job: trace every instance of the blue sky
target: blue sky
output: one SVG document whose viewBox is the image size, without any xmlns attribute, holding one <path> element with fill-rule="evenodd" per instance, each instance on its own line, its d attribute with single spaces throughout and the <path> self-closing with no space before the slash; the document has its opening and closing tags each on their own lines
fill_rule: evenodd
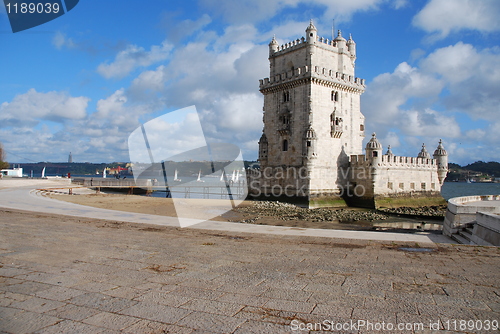
<svg viewBox="0 0 500 334">
<path fill-rule="evenodd" d="M 99 162 L 128 161 L 127 137 L 140 124 L 169 111 L 195 104 L 212 137 L 239 145 L 246 160 L 257 159 L 257 142 L 262 130 L 262 96 L 258 91 L 258 80 L 268 76 L 267 45 L 274 34 L 281 44 L 302 37 L 309 21 L 313 19 L 320 36 L 331 37 L 332 20 L 345 36 L 352 35 L 357 44 L 356 76 L 366 79 L 367 87 L 361 98 L 367 137 L 374 131 L 384 146 L 390 145 L 396 155 L 417 156 L 424 141 L 432 151 L 441 137 L 453 163 L 467 164 L 477 160 L 500 161 L 500 22 L 500 0 L 279 0 L 117 1 L 84 0 L 68 13 L 50 22 L 22 32 L 12 33 L 4 7 L 0 6 L 0 138 L 11 162 L 66 161 L 70 150 L 76 162 Z"/>
</svg>

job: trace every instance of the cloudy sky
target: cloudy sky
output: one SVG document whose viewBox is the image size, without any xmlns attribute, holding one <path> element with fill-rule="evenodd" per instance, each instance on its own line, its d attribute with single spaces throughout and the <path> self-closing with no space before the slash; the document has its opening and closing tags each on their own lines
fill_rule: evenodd
<svg viewBox="0 0 500 334">
<path fill-rule="evenodd" d="M 262 96 L 258 90 L 258 80 L 268 76 L 268 44 L 274 34 L 281 44 L 302 37 L 310 19 L 314 20 L 319 35 L 330 38 L 333 20 L 344 36 L 352 35 L 357 44 L 356 76 L 367 80 L 366 92 L 362 96 L 362 111 L 366 117 L 367 140 L 374 131 L 384 146 L 392 145 L 394 154 L 416 156 L 424 141 L 431 152 L 441 137 L 453 163 L 466 164 L 479 160 L 500 162 L 500 0 L 264 0 L 110 1 L 84 0 L 68 13 L 50 22 L 22 32 L 12 33 L 5 8 L 0 6 L 0 138 L 11 162 L 66 161 L 70 150 L 76 162 L 100 162 L 129 161 L 127 137 L 141 124 L 173 110 L 195 105 L 203 119 L 204 131 L 214 138 L 239 145 L 246 160 L 257 159 L 257 142 L 262 130 Z"/>
</svg>

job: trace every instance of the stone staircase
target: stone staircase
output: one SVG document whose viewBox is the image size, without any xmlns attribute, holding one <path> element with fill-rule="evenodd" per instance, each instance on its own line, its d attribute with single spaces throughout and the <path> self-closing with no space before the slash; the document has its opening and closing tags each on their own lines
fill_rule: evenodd
<svg viewBox="0 0 500 334">
<path fill-rule="evenodd" d="M 470 222 L 472 223 L 468 223 L 457 232 L 459 233 L 453 234 L 452 233 L 451 238 L 460 244 L 471 245 L 472 245 L 476 244 L 471 241 L 472 240 L 473 228 L 476 223 L 477 222 Z"/>
</svg>

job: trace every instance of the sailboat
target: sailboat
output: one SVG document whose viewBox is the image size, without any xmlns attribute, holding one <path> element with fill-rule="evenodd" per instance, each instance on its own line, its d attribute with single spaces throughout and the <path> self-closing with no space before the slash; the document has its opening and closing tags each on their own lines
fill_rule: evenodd
<svg viewBox="0 0 500 334">
<path fill-rule="evenodd" d="M 234 169 L 231 177 L 231 182 L 235 182 L 236 178 L 236 172 Z"/>
<path fill-rule="evenodd" d="M 46 168 L 44 167 L 42 170 L 41 178 L 46 178 L 45 173 Z"/>
<path fill-rule="evenodd" d="M 103 178 L 106 178 L 106 168 L 104 168 L 103 171 Z"/>
<path fill-rule="evenodd" d="M 178 178 L 178 173 L 177 168 L 174 173 L 174 181 L 177 182 L 181 182 L 181 179 Z"/>
<path fill-rule="evenodd" d="M 220 177 L 220 182 L 224 182 L 224 171 L 223 169 Z"/>
<path fill-rule="evenodd" d="M 237 171 L 235 179 L 235 182 L 238 182 L 240 177 L 240 174 L 238 169 Z"/>
<path fill-rule="evenodd" d="M 201 180 L 201 170 L 200 170 L 198 175 L 197 182 L 203 182 L 205 181 Z"/>
</svg>

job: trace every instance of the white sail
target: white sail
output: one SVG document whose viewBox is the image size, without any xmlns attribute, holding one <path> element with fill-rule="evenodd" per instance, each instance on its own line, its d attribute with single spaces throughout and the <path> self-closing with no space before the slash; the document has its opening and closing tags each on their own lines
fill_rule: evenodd
<svg viewBox="0 0 500 334">
<path fill-rule="evenodd" d="M 178 173 L 177 168 L 174 173 L 174 181 L 179 182 L 182 180 L 180 179 L 178 179 Z"/>
<path fill-rule="evenodd" d="M 231 181 L 234 182 L 235 182 L 236 178 L 236 172 L 234 169 L 232 174 Z"/>
<path fill-rule="evenodd" d="M 220 178 L 220 182 L 223 182 L 224 180 L 224 170 L 222 170 L 221 177 Z"/>
<path fill-rule="evenodd" d="M 106 178 L 106 168 L 104 168 L 103 173 L 103 178 Z"/>
<path fill-rule="evenodd" d="M 235 181 L 236 182 L 238 182 L 240 177 L 240 173 L 238 169 L 237 171 Z"/>
<path fill-rule="evenodd" d="M 44 178 L 46 177 L 45 174 L 46 167 L 45 169 L 45 166 L 42 170 L 42 174 L 41 177 Z"/>
<path fill-rule="evenodd" d="M 201 180 L 201 170 L 200 170 L 198 175 L 197 182 L 203 182 L 205 181 Z"/>
</svg>

